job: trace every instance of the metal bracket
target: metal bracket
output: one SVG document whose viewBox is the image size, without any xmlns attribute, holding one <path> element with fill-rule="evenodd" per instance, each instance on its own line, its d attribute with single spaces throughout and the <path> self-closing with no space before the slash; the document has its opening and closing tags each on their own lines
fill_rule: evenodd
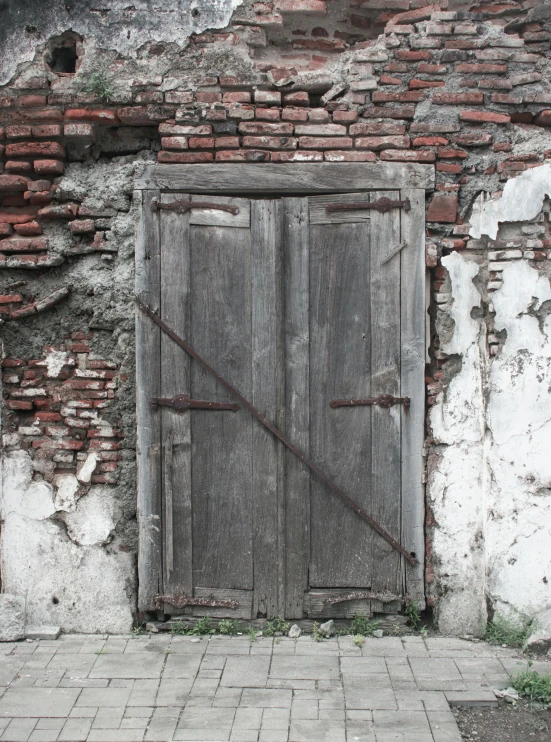
<svg viewBox="0 0 551 742">
<path fill-rule="evenodd" d="M 393 200 L 384 196 L 373 202 L 337 203 L 327 204 L 326 211 L 334 212 L 339 211 L 364 210 L 376 210 L 382 213 L 385 213 L 394 208 L 402 208 L 408 213 L 411 209 L 411 204 L 409 199 L 401 200 Z"/>
<path fill-rule="evenodd" d="M 177 395 L 171 398 L 153 398 L 151 401 L 151 406 L 160 406 L 169 407 L 178 412 L 183 412 L 192 409 L 219 410 L 227 410 L 235 412 L 241 407 L 235 403 L 225 403 L 200 400 L 193 400 L 187 395 L 183 394 Z"/>
<path fill-rule="evenodd" d="M 382 408 L 389 408 L 398 404 L 402 404 L 408 409 L 410 405 L 410 397 L 395 397 L 389 394 L 382 394 L 375 398 L 359 399 L 342 399 L 332 400 L 330 403 L 330 407 L 335 408 L 341 407 L 364 406 L 370 405 L 373 406 L 378 406 Z"/>
<path fill-rule="evenodd" d="M 402 596 L 397 595 L 387 592 L 358 591 L 326 598 L 324 602 L 328 606 L 330 606 L 345 602 L 356 600 L 375 600 L 384 603 L 389 603 L 399 600 L 403 600 Z"/>
<path fill-rule="evenodd" d="M 240 209 L 236 206 L 207 202 L 192 201 L 184 199 L 179 199 L 170 203 L 164 203 L 154 200 L 151 203 L 151 208 L 153 212 L 160 210 L 168 210 L 183 214 L 195 209 L 206 209 L 223 211 L 235 215 L 239 214 Z"/>
<path fill-rule="evenodd" d="M 208 607 L 217 608 L 229 608 L 234 610 L 239 607 L 239 602 L 235 600 L 223 600 L 204 598 L 197 598 L 189 597 L 184 594 L 177 594 L 175 595 L 156 595 L 154 599 L 155 608 L 158 610 L 162 608 L 163 603 L 167 603 L 175 608 L 182 608 L 188 606 Z"/>
</svg>

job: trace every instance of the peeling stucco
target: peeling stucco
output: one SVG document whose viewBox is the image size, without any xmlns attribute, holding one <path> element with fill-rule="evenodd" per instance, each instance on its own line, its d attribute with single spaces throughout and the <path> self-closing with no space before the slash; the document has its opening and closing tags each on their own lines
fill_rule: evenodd
<svg viewBox="0 0 551 742">
<path fill-rule="evenodd" d="M 185 46 L 191 34 L 227 26 L 234 10 L 242 4 L 243 0 L 165 0 L 161 3 L 155 3 L 150 0 L 139 0 L 130 4 L 124 0 L 110 0 L 99 3 L 89 0 L 24 0 L 5 0 L 0 5 L 0 85 L 7 83 L 16 71 L 18 64 L 32 60 L 39 46 L 44 44 L 49 38 L 70 30 L 83 36 L 100 38 L 102 48 L 113 50 L 124 56 L 133 57 L 142 45 L 159 41 Z"/>
</svg>

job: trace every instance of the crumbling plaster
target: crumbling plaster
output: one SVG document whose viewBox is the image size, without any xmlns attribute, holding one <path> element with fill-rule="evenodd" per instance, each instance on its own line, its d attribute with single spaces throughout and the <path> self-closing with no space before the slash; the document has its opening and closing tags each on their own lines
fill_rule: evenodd
<svg viewBox="0 0 551 742">
<path fill-rule="evenodd" d="M 452 253 L 441 260 L 449 275 L 450 301 L 441 305 L 437 322 L 443 342 L 442 348 L 458 370 L 441 393 L 429 416 L 434 445 L 429 462 L 428 502 L 434 521 L 431 550 L 438 586 L 437 618 L 440 629 L 450 633 L 482 633 L 488 617 L 496 613 L 534 621 L 531 642 L 547 640 L 551 637 L 551 552 L 551 459 L 548 454 L 551 437 L 551 409 L 548 398 L 551 387 L 551 290 L 548 267 L 539 270 L 526 259 L 510 260 L 503 269 L 501 287 L 488 295 L 481 277 L 482 263 L 479 255 Z M 488 224 L 498 213 L 498 222 L 536 218 L 542 209 L 544 196 L 551 190 L 551 168 L 545 166 L 529 170 L 508 182 L 500 199 L 486 200 L 484 214 Z M 497 355 L 490 360 L 486 348 L 487 321 L 493 315 L 494 328 L 505 339 Z"/>
<path fill-rule="evenodd" d="M 52 37 L 71 30 L 83 36 L 100 39 L 102 48 L 113 50 L 124 56 L 133 57 L 142 45 L 159 41 L 185 46 L 191 34 L 227 26 L 234 11 L 244 0 L 164 0 L 160 3 L 149 0 L 138 0 L 130 4 L 124 0 L 107 0 L 100 3 L 88 0 L 4 0 L 0 5 L 0 85 L 7 83 L 16 71 L 18 64 L 32 60 L 38 47 Z"/>
</svg>

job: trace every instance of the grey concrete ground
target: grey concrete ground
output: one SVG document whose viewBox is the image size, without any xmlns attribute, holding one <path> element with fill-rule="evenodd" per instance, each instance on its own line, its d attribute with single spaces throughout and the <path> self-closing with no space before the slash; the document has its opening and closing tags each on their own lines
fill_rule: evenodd
<svg viewBox="0 0 551 742">
<path fill-rule="evenodd" d="M 348 636 L 315 643 L 309 635 L 298 640 L 257 638 L 252 644 L 246 636 L 198 638 L 165 635 L 106 637 L 67 634 L 56 641 L 28 641 L 0 645 L 0 740 L 12 742 L 166 742 L 170 740 L 196 742 L 461 742 L 449 703 L 493 699 L 492 687 L 506 687 L 510 674 L 527 666 L 512 650 L 457 639 L 416 637 L 368 639 L 360 650 Z"/>
</svg>

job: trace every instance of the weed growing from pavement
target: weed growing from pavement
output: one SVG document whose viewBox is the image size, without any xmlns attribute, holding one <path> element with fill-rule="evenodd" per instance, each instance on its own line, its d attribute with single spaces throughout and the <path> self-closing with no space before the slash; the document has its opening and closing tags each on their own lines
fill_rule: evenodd
<svg viewBox="0 0 551 742">
<path fill-rule="evenodd" d="M 353 636 L 353 641 L 355 645 L 359 648 L 361 648 L 365 642 L 365 638 L 361 634 L 357 634 Z"/>
<path fill-rule="evenodd" d="M 522 696 L 534 701 L 542 703 L 547 706 L 551 706 L 551 674 L 541 675 L 536 671 L 531 669 L 527 669 L 512 678 L 512 687 Z"/>
<path fill-rule="evenodd" d="M 225 619 L 220 621 L 218 625 L 218 630 L 220 634 L 231 635 L 235 635 L 242 632 L 242 628 L 240 624 L 237 620 L 231 619 Z"/>
<path fill-rule="evenodd" d="M 319 631 L 320 625 L 318 622 L 314 622 L 312 629 L 312 637 L 314 641 L 319 642 L 323 641 L 323 638 Z"/>
<path fill-rule="evenodd" d="M 407 600 L 404 613 L 408 619 L 410 625 L 415 632 L 418 629 L 421 621 L 421 614 L 418 603 L 415 601 Z"/>
<path fill-rule="evenodd" d="M 287 634 L 290 628 L 290 624 L 279 617 L 275 617 L 273 620 L 267 622 L 266 628 L 264 629 L 263 634 L 266 636 L 279 636 Z"/>
<path fill-rule="evenodd" d="M 485 638 L 489 643 L 506 645 L 510 647 L 520 647 L 524 646 L 530 630 L 530 623 L 525 621 L 511 619 L 504 616 L 497 615 L 487 625 L 485 633 Z"/>
<path fill-rule="evenodd" d="M 351 625 L 351 631 L 353 635 L 372 636 L 374 632 L 382 622 L 378 620 L 372 620 L 369 616 L 360 614 L 354 614 Z"/>
</svg>

